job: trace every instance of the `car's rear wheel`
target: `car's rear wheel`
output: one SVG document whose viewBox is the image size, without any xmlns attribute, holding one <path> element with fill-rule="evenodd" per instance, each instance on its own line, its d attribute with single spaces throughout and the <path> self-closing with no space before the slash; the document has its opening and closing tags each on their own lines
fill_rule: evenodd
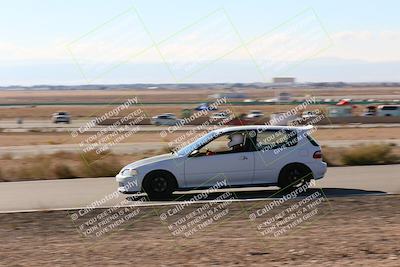
<svg viewBox="0 0 400 267">
<path fill-rule="evenodd" d="M 308 185 L 310 181 L 313 177 L 312 171 L 306 166 L 302 164 L 293 164 L 285 167 L 281 170 L 278 181 L 278 186 L 282 189 L 286 189 L 290 190 L 301 186 Z"/>
<path fill-rule="evenodd" d="M 171 198 L 173 192 L 176 188 L 176 184 L 175 179 L 170 173 L 162 171 L 154 171 L 146 176 L 143 185 L 143 189 L 145 193 L 147 193 L 149 200 L 166 200 Z"/>
</svg>

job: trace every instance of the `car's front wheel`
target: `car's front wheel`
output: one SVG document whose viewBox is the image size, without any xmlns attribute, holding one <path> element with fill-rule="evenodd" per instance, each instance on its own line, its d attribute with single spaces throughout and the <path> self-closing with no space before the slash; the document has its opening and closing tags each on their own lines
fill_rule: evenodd
<svg viewBox="0 0 400 267">
<path fill-rule="evenodd" d="M 162 171 L 155 171 L 148 174 L 145 178 L 143 182 L 143 189 L 145 193 L 147 193 L 149 200 L 167 200 L 171 198 L 173 192 L 176 188 L 176 184 L 175 179 L 170 173 Z"/>
</svg>

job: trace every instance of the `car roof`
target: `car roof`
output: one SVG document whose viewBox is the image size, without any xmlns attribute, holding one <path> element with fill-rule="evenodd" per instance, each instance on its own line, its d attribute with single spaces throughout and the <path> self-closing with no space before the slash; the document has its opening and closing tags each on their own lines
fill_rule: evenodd
<svg viewBox="0 0 400 267">
<path fill-rule="evenodd" d="M 301 126 L 279 126 L 261 125 L 248 125 L 244 126 L 241 126 L 227 127 L 215 130 L 221 133 L 229 132 L 233 131 L 250 130 L 291 130 L 304 131 L 308 131 L 315 127 L 311 126 L 313 125 Z"/>
</svg>

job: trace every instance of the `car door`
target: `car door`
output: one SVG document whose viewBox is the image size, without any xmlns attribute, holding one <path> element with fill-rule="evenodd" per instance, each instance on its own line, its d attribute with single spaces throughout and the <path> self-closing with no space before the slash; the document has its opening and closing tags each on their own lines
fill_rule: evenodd
<svg viewBox="0 0 400 267">
<path fill-rule="evenodd" d="M 217 181 L 221 181 L 225 180 L 230 185 L 239 185 L 250 184 L 253 178 L 254 168 L 254 152 L 248 147 L 243 148 L 241 151 L 232 152 L 228 151 L 224 151 L 209 155 L 201 151 L 201 149 L 208 148 L 210 144 L 222 136 L 219 136 L 201 148 L 199 154 L 187 158 L 185 162 L 185 178 L 187 187 L 207 187 L 215 185 Z M 223 135 L 229 135 L 229 133 Z"/>
</svg>

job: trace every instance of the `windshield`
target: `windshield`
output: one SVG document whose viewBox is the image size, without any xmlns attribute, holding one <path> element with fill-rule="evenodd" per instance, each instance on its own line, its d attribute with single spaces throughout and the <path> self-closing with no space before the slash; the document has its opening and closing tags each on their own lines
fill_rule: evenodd
<svg viewBox="0 0 400 267">
<path fill-rule="evenodd" d="M 180 156 L 186 155 L 190 153 L 194 150 L 197 149 L 215 138 L 217 135 L 218 137 L 218 132 L 216 131 L 212 131 L 201 137 L 192 143 L 191 143 L 177 151 L 177 154 Z"/>
</svg>

